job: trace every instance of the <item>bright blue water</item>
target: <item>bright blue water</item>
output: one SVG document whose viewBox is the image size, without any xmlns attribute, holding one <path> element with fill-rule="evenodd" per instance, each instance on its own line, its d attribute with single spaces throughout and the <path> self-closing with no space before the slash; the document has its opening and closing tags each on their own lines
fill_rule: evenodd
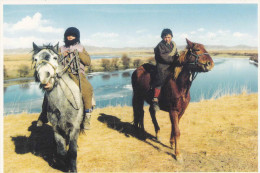
<svg viewBox="0 0 260 173">
<path fill-rule="evenodd" d="M 244 91 L 248 93 L 258 93 L 258 67 L 249 63 L 248 59 L 231 59 L 225 58 L 221 59 L 217 59 L 214 59 L 215 65 L 214 69 L 212 71 L 205 73 L 200 73 L 192 84 L 191 91 L 191 101 L 196 102 L 202 99 L 207 99 L 216 98 L 223 95 L 230 94 L 240 93 Z M 129 70 L 113 72 L 101 72 L 90 74 L 89 73 L 88 78 L 94 89 L 97 106 L 101 108 L 107 106 L 126 105 L 131 106 L 132 93 L 131 80 L 131 76 L 133 69 Z M 39 88 L 37 83 L 31 82 L 27 84 L 15 85 L 4 88 L 4 115 L 25 112 L 33 113 L 34 112 L 40 112 L 43 98 L 43 93 Z"/>
</svg>

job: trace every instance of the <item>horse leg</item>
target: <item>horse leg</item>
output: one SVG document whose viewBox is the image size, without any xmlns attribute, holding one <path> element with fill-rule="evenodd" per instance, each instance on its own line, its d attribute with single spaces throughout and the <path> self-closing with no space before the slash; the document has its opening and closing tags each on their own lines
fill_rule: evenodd
<svg viewBox="0 0 260 173">
<path fill-rule="evenodd" d="M 55 131 L 54 133 L 54 137 L 56 142 L 57 150 L 57 154 L 62 155 L 60 156 L 65 156 L 67 152 L 66 149 L 66 141 L 59 133 Z"/>
<path fill-rule="evenodd" d="M 144 112 L 143 107 L 144 103 L 144 99 L 136 94 L 135 92 L 133 95 L 133 97 L 132 101 L 134 116 L 134 126 L 136 131 L 140 131 L 138 130 L 141 129 L 141 133 L 144 134 L 144 121 L 143 123 L 144 116 Z"/>
<path fill-rule="evenodd" d="M 54 130 L 54 137 L 56 142 L 57 150 L 57 160 L 56 160 L 58 165 L 63 167 L 66 171 L 67 168 L 65 167 L 67 166 L 66 161 L 66 156 L 67 152 L 66 147 L 66 141 L 63 136 L 61 136 L 58 132 Z"/>
<path fill-rule="evenodd" d="M 149 109 L 150 114 L 152 119 L 152 121 L 154 125 L 156 136 L 157 140 L 160 141 L 159 137 L 160 129 L 160 128 L 157 121 L 156 116 L 156 112 L 153 107 L 154 106 L 150 106 Z"/>
<path fill-rule="evenodd" d="M 175 143 L 175 154 L 176 160 L 180 160 L 181 162 L 182 158 L 179 150 L 179 141 L 180 137 L 179 122 L 179 112 L 177 111 L 171 110 L 170 113 L 170 118 L 172 126 L 171 136 L 170 141 L 171 146 L 173 146 L 174 141 Z"/>
<path fill-rule="evenodd" d="M 77 172 L 77 142 L 79 131 L 78 129 L 73 129 L 70 134 L 69 148 L 68 151 L 67 156 L 69 168 L 70 173 L 71 172 Z"/>
</svg>

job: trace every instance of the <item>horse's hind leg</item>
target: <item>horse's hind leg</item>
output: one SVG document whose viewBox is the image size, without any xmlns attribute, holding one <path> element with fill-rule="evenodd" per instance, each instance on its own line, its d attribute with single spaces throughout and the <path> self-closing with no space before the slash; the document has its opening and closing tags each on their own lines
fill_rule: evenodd
<svg viewBox="0 0 260 173">
<path fill-rule="evenodd" d="M 153 107 L 154 106 L 150 106 L 149 109 L 150 114 L 152 119 L 152 121 L 154 125 L 156 136 L 157 140 L 161 140 L 159 138 L 160 128 L 157 121 L 156 116 L 156 112 Z"/>
<path fill-rule="evenodd" d="M 77 142 L 79 131 L 78 129 L 73 129 L 70 134 L 69 149 L 67 155 L 68 163 L 69 167 L 69 171 L 72 172 L 77 172 Z"/>
<path fill-rule="evenodd" d="M 139 130 L 139 127 L 142 131 L 143 134 L 144 132 L 144 112 L 143 107 L 144 103 L 144 99 L 138 95 L 138 94 L 134 92 L 132 101 L 134 116 L 134 126 L 137 131 Z"/>
</svg>

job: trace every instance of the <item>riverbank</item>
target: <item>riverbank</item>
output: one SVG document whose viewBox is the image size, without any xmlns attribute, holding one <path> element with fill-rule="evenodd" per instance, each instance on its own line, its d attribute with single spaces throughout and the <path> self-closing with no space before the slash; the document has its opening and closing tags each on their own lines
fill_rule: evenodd
<svg viewBox="0 0 260 173">
<path fill-rule="evenodd" d="M 131 123 L 133 119 L 132 107 L 109 107 L 95 110 L 92 115 L 92 129 L 86 132 L 86 135 L 80 135 L 78 142 L 78 172 L 125 172 L 130 171 L 141 172 L 205 172 L 258 172 L 258 94 L 245 94 L 230 96 L 225 96 L 215 100 L 206 100 L 194 103 L 190 103 L 185 113 L 180 122 L 181 138 L 180 143 L 180 147 L 183 157 L 183 164 L 174 160 L 173 150 L 169 148 L 169 139 L 171 127 L 168 113 L 161 111 L 158 112 L 157 119 L 161 129 L 161 142 L 158 142 L 151 138 L 146 139 L 146 141 L 140 140 L 134 135 Z M 28 114 L 24 113 L 19 115 L 9 115 L 4 117 L 4 172 L 34 172 L 61 172 L 52 167 L 53 158 L 52 154 L 54 146 L 51 128 L 49 124 L 37 129 L 35 125 L 39 114 Z M 146 130 L 149 135 L 154 136 L 154 128 L 149 114 L 148 107 L 145 107 L 145 117 L 144 122 Z"/>
<path fill-rule="evenodd" d="M 145 51 L 147 52 L 114 52 L 90 53 L 90 56 L 102 55 L 102 56 L 106 55 L 107 56 L 111 56 L 114 58 L 110 58 L 108 63 L 105 68 L 101 59 L 92 59 L 91 67 L 86 67 L 85 69 L 87 73 L 92 72 L 97 72 L 110 71 L 126 69 L 131 68 L 135 68 L 142 64 L 147 62 L 154 63 L 154 56 L 153 52 Z M 4 80 L 19 78 L 24 77 L 28 78 L 29 77 L 33 77 L 34 69 L 32 69 L 32 63 L 31 59 L 32 55 L 33 54 L 29 53 L 25 54 L 4 54 Z M 234 58 L 249 58 L 253 56 L 257 57 L 258 53 L 257 50 L 222 50 L 224 51 L 217 50 L 208 51 L 212 57 L 217 58 L 221 57 Z M 128 66 L 124 66 L 121 57 L 124 55 L 131 59 Z M 112 59 L 118 59 L 112 62 Z"/>
</svg>

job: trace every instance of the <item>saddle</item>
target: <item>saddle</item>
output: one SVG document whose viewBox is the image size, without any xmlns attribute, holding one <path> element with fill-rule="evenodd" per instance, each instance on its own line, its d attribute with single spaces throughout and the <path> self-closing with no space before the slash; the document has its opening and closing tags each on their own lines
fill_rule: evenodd
<svg viewBox="0 0 260 173">
<path fill-rule="evenodd" d="M 147 64 L 143 64 L 142 66 L 146 72 L 150 74 L 151 79 L 150 84 L 151 87 L 153 83 L 156 79 L 156 75 L 157 71 L 156 66 L 152 64 L 146 63 Z M 182 69 L 182 67 L 170 67 L 173 68 L 172 71 L 167 78 L 166 81 L 170 80 L 172 78 L 174 80 L 176 80 L 178 76 Z"/>
</svg>

